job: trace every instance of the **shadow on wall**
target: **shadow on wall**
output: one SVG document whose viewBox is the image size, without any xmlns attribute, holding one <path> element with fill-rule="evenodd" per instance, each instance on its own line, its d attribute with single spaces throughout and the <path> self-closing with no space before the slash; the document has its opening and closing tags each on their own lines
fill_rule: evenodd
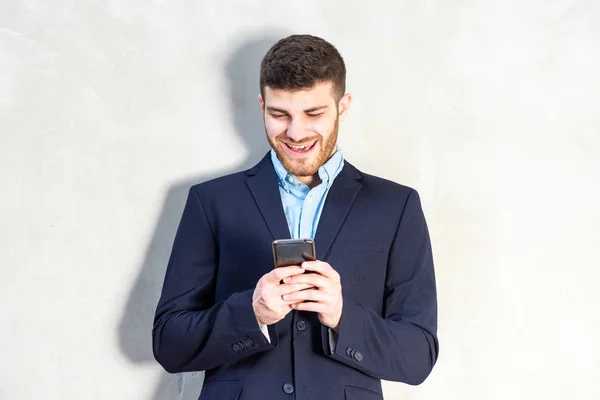
<svg viewBox="0 0 600 400">
<path fill-rule="evenodd" d="M 223 69 L 229 84 L 230 104 L 234 118 L 235 130 L 247 149 L 248 156 L 245 161 L 231 169 L 215 174 L 196 176 L 192 179 L 174 184 L 168 191 L 162 210 L 143 262 L 139 267 L 139 274 L 129 296 L 119 327 L 119 337 L 120 349 L 127 359 L 134 363 L 143 363 L 154 362 L 151 339 L 153 319 L 174 237 L 190 187 L 195 184 L 220 176 L 249 168 L 260 160 L 268 150 L 269 146 L 264 133 L 264 126 L 258 100 L 260 61 L 269 48 L 280 38 L 285 36 L 268 33 L 243 42 L 231 55 Z M 203 380 L 203 373 L 190 373 L 173 375 L 163 372 L 151 400 L 194 400 L 198 398 Z"/>
</svg>

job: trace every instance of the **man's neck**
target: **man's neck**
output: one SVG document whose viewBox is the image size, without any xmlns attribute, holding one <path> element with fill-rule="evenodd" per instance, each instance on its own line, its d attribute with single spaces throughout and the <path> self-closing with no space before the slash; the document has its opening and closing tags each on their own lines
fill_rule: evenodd
<svg viewBox="0 0 600 400">
<path fill-rule="evenodd" d="M 296 179 L 301 183 L 306 185 L 311 189 L 317 186 L 321 183 L 321 180 L 318 174 L 314 174 L 316 175 L 308 176 L 296 176 Z"/>
</svg>

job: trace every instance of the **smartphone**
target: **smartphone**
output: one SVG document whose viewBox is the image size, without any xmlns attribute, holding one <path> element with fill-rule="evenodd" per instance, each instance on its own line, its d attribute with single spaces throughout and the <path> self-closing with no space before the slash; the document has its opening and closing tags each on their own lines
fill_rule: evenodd
<svg viewBox="0 0 600 400">
<path fill-rule="evenodd" d="M 305 261 L 310 261 L 303 256 L 303 253 L 311 257 L 313 261 L 316 260 L 315 244 L 313 239 L 281 239 L 273 241 L 272 245 L 275 268 L 296 265 L 300 265 Z"/>
</svg>

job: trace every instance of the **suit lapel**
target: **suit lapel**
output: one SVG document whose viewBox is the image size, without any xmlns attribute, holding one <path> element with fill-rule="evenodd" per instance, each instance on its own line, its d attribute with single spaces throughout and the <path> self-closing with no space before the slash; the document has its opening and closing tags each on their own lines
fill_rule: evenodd
<svg viewBox="0 0 600 400">
<path fill-rule="evenodd" d="M 358 171 L 350 164 L 345 162 L 344 167 L 329 190 L 318 225 L 315 237 L 315 241 L 317 257 L 320 261 L 324 259 L 348 214 L 355 199 L 362 185 L 359 181 L 360 175 Z"/>
<path fill-rule="evenodd" d="M 278 180 L 276 173 L 271 162 L 269 152 L 255 167 L 247 171 L 246 183 L 263 217 L 274 240 L 290 238 L 290 234 L 283 207 L 279 191 Z"/>
</svg>

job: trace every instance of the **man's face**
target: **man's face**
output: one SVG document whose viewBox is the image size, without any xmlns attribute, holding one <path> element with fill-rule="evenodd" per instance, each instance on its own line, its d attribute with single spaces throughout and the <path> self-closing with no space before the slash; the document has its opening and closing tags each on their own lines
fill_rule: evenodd
<svg viewBox="0 0 600 400">
<path fill-rule="evenodd" d="M 333 97 L 331 83 L 321 83 L 310 89 L 298 91 L 277 90 L 266 87 L 264 91 L 264 99 L 260 97 L 261 107 L 264 113 L 265 129 L 269 143 L 288 172 L 298 177 L 308 177 L 317 174 L 318 168 L 322 165 L 334 154 L 336 149 L 339 121 L 344 118 L 350 101 L 350 94 L 345 95 L 338 104 Z"/>
</svg>

